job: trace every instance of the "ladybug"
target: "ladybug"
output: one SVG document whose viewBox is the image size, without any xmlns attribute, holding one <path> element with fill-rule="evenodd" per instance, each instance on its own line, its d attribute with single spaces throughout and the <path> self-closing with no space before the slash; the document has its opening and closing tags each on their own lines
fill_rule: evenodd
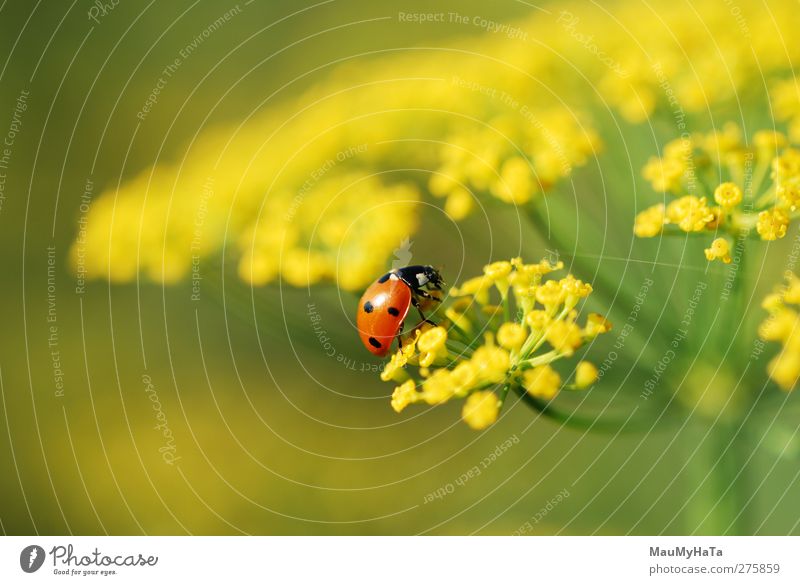
<svg viewBox="0 0 800 585">
<path fill-rule="evenodd" d="M 430 322 L 422 312 L 423 305 L 441 302 L 440 298 L 430 292 L 441 291 L 445 284 L 439 272 L 431 266 L 415 265 L 391 270 L 376 281 L 368 288 L 360 299 L 357 314 L 357 325 L 362 342 L 369 351 L 377 356 L 384 357 L 389 351 L 393 341 L 400 333 L 409 310 L 412 305 L 418 310 L 423 321 Z"/>
</svg>

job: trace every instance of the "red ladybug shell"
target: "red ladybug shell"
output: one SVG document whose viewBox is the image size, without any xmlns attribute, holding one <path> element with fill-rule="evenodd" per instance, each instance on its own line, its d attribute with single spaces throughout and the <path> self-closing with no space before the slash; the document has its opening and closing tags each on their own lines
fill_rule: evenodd
<svg viewBox="0 0 800 585">
<path fill-rule="evenodd" d="M 357 325 L 362 342 L 369 351 L 377 356 L 383 357 L 389 352 L 394 339 L 398 334 L 411 305 L 412 294 L 408 285 L 393 274 L 389 273 L 374 283 L 367 289 L 359 302 L 357 313 Z"/>
</svg>

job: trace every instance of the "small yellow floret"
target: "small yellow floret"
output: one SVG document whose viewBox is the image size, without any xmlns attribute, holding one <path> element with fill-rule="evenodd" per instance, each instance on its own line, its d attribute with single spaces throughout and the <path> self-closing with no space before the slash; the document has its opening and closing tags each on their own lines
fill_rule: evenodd
<svg viewBox="0 0 800 585">
<path fill-rule="evenodd" d="M 735 184 L 731 182 L 727 182 L 719 185 L 714 192 L 714 198 L 716 202 L 724 208 L 729 209 L 738 205 L 742 200 L 742 190 Z"/>
<path fill-rule="evenodd" d="M 582 361 L 577 364 L 575 374 L 575 384 L 579 389 L 583 389 L 587 388 L 596 382 L 599 376 L 599 373 L 595 365 L 586 361 Z"/>
<path fill-rule="evenodd" d="M 509 322 L 502 324 L 498 330 L 497 339 L 499 345 L 509 350 L 518 350 L 524 342 L 527 336 L 527 334 L 524 327 L 518 323 L 514 322 Z"/>
<path fill-rule="evenodd" d="M 547 365 L 538 366 L 526 371 L 523 376 L 523 385 L 528 393 L 535 398 L 552 399 L 559 391 L 561 384 L 561 377 L 551 366 Z"/>
<path fill-rule="evenodd" d="M 789 223 L 789 216 L 783 209 L 777 208 L 773 208 L 759 213 L 756 228 L 762 240 L 771 241 L 783 238 L 786 234 Z"/>
<path fill-rule="evenodd" d="M 462 417 L 468 426 L 474 430 L 482 430 L 494 423 L 498 417 L 500 403 L 496 395 L 490 391 L 481 391 L 471 394 L 466 400 L 462 412 Z"/>
<path fill-rule="evenodd" d="M 420 395 L 416 390 L 415 384 L 413 380 L 409 380 L 397 387 L 396 387 L 392 395 L 391 405 L 394 410 L 399 413 L 408 405 L 418 401 L 420 399 Z"/>
<path fill-rule="evenodd" d="M 662 203 L 650 207 L 639 213 L 635 219 L 634 232 L 637 237 L 647 238 L 656 236 L 661 233 L 665 220 L 665 207 Z"/>
<path fill-rule="evenodd" d="M 708 261 L 719 260 L 726 264 L 731 263 L 730 248 L 730 243 L 724 238 L 716 238 L 712 243 L 710 247 L 705 249 L 705 255 Z"/>
</svg>

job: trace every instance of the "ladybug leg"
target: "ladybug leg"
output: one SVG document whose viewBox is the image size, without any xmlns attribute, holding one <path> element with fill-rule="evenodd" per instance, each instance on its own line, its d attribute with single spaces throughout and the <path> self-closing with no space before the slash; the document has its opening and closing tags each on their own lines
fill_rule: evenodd
<svg viewBox="0 0 800 585">
<path fill-rule="evenodd" d="M 427 318 L 422 311 L 416 298 L 412 298 L 412 304 L 417 310 L 423 322 L 436 326 L 436 323 Z M 435 298 L 436 297 L 430 297 Z M 424 297 L 427 298 L 429 297 Z"/>
<path fill-rule="evenodd" d="M 403 345 L 402 337 L 402 333 L 404 326 L 404 320 L 400 325 L 399 331 L 397 335 L 398 347 L 400 349 L 402 349 Z"/>
<path fill-rule="evenodd" d="M 427 291 L 423 289 L 418 289 L 414 292 L 420 297 L 437 302 L 441 302 L 442 299 L 436 296 L 431 294 Z M 415 305 L 416 307 L 416 302 Z"/>
</svg>

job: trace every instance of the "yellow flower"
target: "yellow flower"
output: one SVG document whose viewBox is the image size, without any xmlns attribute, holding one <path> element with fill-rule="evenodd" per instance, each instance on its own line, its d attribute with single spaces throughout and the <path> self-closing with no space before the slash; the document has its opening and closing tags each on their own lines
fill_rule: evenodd
<svg viewBox="0 0 800 585">
<path fill-rule="evenodd" d="M 762 240 L 770 241 L 782 238 L 786 235 L 789 223 L 789 216 L 783 209 L 777 208 L 773 208 L 759 213 L 756 228 Z"/>
<path fill-rule="evenodd" d="M 514 272 L 508 277 L 513 278 L 514 284 L 525 285 L 529 286 L 533 284 L 538 284 L 541 277 L 554 271 L 562 269 L 564 266 L 563 262 L 559 261 L 552 265 L 547 259 L 542 259 L 539 263 L 526 264 L 520 257 L 511 259 L 510 263 L 514 268 Z"/>
<path fill-rule="evenodd" d="M 597 381 L 599 374 L 597 368 L 591 363 L 586 361 L 582 361 L 577 364 L 575 374 L 575 384 L 580 389 L 586 389 Z"/>
<path fill-rule="evenodd" d="M 800 150 L 789 147 L 789 141 L 783 133 L 770 130 L 757 132 L 752 138 L 757 157 L 753 174 L 756 178 L 751 186 L 755 192 L 748 194 L 748 206 L 741 207 L 745 194 L 740 186 L 748 176 L 748 164 L 754 153 L 743 145 L 740 128 L 734 124 L 726 124 L 722 130 L 696 136 L 691 140 L 701 148 L 690 156 L 697 168 L 687 168 L 680 180 L 681 189 L 692 190 L 698 187 L 705 188 L 705 178 L 729 175 L 733 179 L 719 184 L 714 191 L 715 206 L 709 206 L 705 198 L 692 195 L 684 195 L 669 201 L 664 210 L 664 219 L 658 206 L 650 208 L 637 215 L 634 226 L 634 233 L 640 237 L 652 237 L 660 233 L 675 234 L 673 225 L 684 232 L 720 231 L 728 236 L 715 239 L 704 254 L 709 261 L 720 260 L 725 263 L 731 262 L 731 238 L 737 239 L 754 226 L 762 240 L 778 240 L 786 235 L 794 211 L 800 206 Z M 671 143 L 667 150 L 673 159 L 679 159 L 689 153 L 689 148 Z M 772 183 L 763 180 L 770 165 Z M 652 160 L 646 174 L 652 175 L 656 164 Z M 798 102 L 797 121 L 800 126 L 800 102 Z"/>
<path fill-rule="evenodd" d="M 560 283 L 553 280 L 549 280 L 537 288 L 535 294 L 535 299 L 549 311 L 553 312 L 563 303 L 566 296 L 565 292 Z"/>
<path fill-rule="evenodd" d="M 445 316 L 455 327 L 467 333 L 471 333 L 473 329 L 471 320 L 466 316 L 463 310 L 461 310 L 455 306 L 450 306 L 445 311 Z"/>
<path fill-rule="evenodd" d="M 724 238 L 716 238 L 712 243 L 710 248 L 705 248 L 705 254 L 708 261 L 712 261 L 718 259 L 727 264 L 731 262 L 730 249 L 729 242 Z"/>
<path fill-rule="evenodd" d="M 424 381 L 422 385 L 423 389 L 422 396 L 425 402 L 432 405 L 441 404 L 448 401 L 455 393 L 455 387 L 451 378 L 451 372 L 443 368 L 436 370 L 428 377 Z"/>
<path fill-rule="evenodd" d="M 742 149 L 742 138 L 740 126 L 732 122 L 727 122 L 722 129 L 711 131 L 702 138 L 702 147 L 717 160 L 722 161 L 728 155 Z"/>
<path fill-rule="evenodd" d="M 480 391 L 471 394 L 466 400 L 462 412 L 462 419 L 474 430 L 481 430 L 486 428 L 495 422 L 499 413 L 499 400 L 493 392 L 489 391 Z"/>
<path fill-rule="evenodd" d="M 776 288 L 776 292 L 769 295 L 764 299 L 762 306 L 770 312 L 769 316 L 760 324 L 758 332 L 759 336 L 766 341 L 773 341 L 782 344 L 782 349 L 768 365 L 767 370 L 769 376 L 783 389 L 787 391 L 794 389 L 800 376 L 800 315 L 796 310 L 785 304 L 796 305 L 800 299 L 800 278 L 790 273 L 786 275 L 787 286 Z"/>
<path fill-rule="evenodd" d="M 399 413 L 408 405 L 419 401 L 420 395 L 416 390 L 415 384 L 413 380 L 408 380 L 401 385 L 396 387 L 392 395 L 391 405 L 395 412 Z"/>
<path fill-rule="evenodd" d="M 771 94 L 771 102 L 777 118 L 781 120 L 788 120 L 800 116 L 800 89 L 793 75 L 792 78 L 777 82 L 772 89 Z"/>
<path fill-rule="evenodd" d="M 795 333 L 800 331 L 800 323 L 797 312 L 789 309 L 780 308 L 762 322 L 759 328 L 758 333 L 761 338 L 767 341 L 776 341 L 785 342 Z"/>
<path fill-rule="evenodd" d="M 544 397 L 553 395 L 560 385 L 560 377 L 547 364 L 572 355 L 585 341 L 611 329 L 611 324 L 598 314 L 590 314 L 583 328 L 576 323 L 578 302 L 591 294 L 592 286 L 569 274 L 560 280 L 546 277 L 562 265 L 543 261 L 526 265 L 520 258 L 488 264 L 482 276 L 468 280 L 454 294 L 445 295 L 443 311 L 453 325 L 464 318 L 464 312 L 472 308 L 478 313 L 489 313 L 493 318 L 482 321 L 482 330 L 473 332 L 471 326 L 455 327 L 420 325 L 390 360 L 380 378 L 404 383 L 396 392 L 396 404 L 405 407 L 404 397 L 434 405 L 480 393 L 491 393 L 501 385 L 507 391 L 523 392 L 527 388 L 531 393 Z M 503 284 L 494 296 L 502 297 L 499 305 L 491 303 L 490 290 L 496 282 L 514 283 L 514 295 L 503 294 Z M 577 381 L 582 385 L 591 378 L 591 364 L 584 362 L 576 370 Z M 464 417 L 473 428 L 480 427 L 478 411 L 471 408 L 477 398 L 471 398 L 469 414 Z M 543 303 L 545 309 L 533 309 L 535 302 Z M 410 394 L 411 382 L 420 390 Z M 485 422 L 495 418 L 482 415 Z M 547 341 L 554 349 L 543 347 Z M 508 315 L 507 319 L 498 319 L 499 315 Z M 494 398 L 499 411 L 499 400 Z M 484 335 L 482 341 L 476 335 Z"/>
<path fill-rule="evenodd" d="M 454 388 L 454 394 L 458 396 L 463 396 L 474 387 L 478 379 L 478 372 L 473 363 L 469 361 L 465 361 L 458 364 L 451 372 L 450 378 Z"/>
<path fill-rule="evenodd" d="M 392 355 L 389 363 L 386 364 L 380 374 L 381 380 L 386 381 L 393 380 L 397 382 L 402 382 L 408 379 L 408 374 L 404 368 L 409 361 L 402 349 Z"/>
<path fill-rule="evenodd" d="M 434 361 L 443 359 L 447 357 L 448 351 L 446 346 L 447 338 L 447 330 L 443 327 L 437 326 L 429 329 L 421 334 L 416 344 L 420 354 L 419 364 L 423 367 L 428 367 L 434 363 Z"/>
<path fill-rule="evenodd" d="M 484 274 L 490 279 L 494 281 L 507 279 L 512 269 L 512 265 L 510 261 L 500 261 L 489 264 L 484 267 Z"/>
<path fill-rule="evenodd" d="M 428 188 L 432 195 L 436 197 L 447 197 L 451 192 L 462 188 L 459 182 L 459 173 L 452 169 L 441 168 L 439 172 L 432 174 L 428 182 Z"/>
<path fill-rule="evenodd" d="M 581 299 L 588 297 L 592 291 L 591 285 L 573 277 L 571 274 L 558 282 L 564 292 L 564 305 L 567 309 L 571 309 L 575 307 Z"/>
<path fill-rule="evenodd" d="M 775 156 L 776 152 L 788 146 L 788 141 L 785 134 L 781 132 L 770 130 L 762 130 L 756 132 L 753 136 L 753 142 L 760 157 L 765 158 Z"/>
<path fill-rule="evenodd" d="M 491 190 L 493 195 L 505 202 L 520 205 L 528 202 L 536 191 L 536 186 L 530 163 L 521 157 L 513 157 L 504 163 L 500 172 L 500 178 L 492 186 Z"/>
<path fill-rule="evenodd" d="M 772 174 L 773 178 L 777 184 L 781 184 L 796 177 L 800 176 L 800 150 L 792 148 L 787 148 L 778 156 L 773 159 L 772 166 Z"/>
<path fill-rule="evenodd" d="M 782 297 L 784 302 L 792 304 L 800 304 L 800 278 L 793 274 L 789 274 L 786 276 L 787 284 L 783 292 Z"/>
<path fill-rule="evenodd" d="M 660 159 L 656 157 L 652 157 L 645 166 L 643 170 L 643 177 L 650 182 L 654 190 L 661 192 L 679 192 L 681 185 L 681 181 L 686 168 L 685 162 L 674 158 Z"/>
<path fill-rule="evenodd" d="M 292 249 L 286 254 L 282 264 L 281 274 L 286 282 L 294 286 L 300 287 L 312 285 L 320 281 L 326 274 L 328 268 L 328 264 L 322 255 L 315 252 L 301 249 Z"/>
<path fill-rule="evenodd" d="M 502 382 L 505 378 L 510 366 L 510 354 L 505 350 L 492 344 L 487 343 L 475 350 L 471 360 L 481 380 L 490 383 L 497 383 Z"/>
<path fill-rule="evenodd" d="M 783 308 L 783 301 L 784 303 L 783 295 L 779 293 L 773 293 L 766 296 L 762 302 L 761 307 L 769 311 L 773 312 Z"/>
<path fill-rule="evenodd" d="M 591 313 L 587 318 L 585 330 L 585 335 L 589 340 L 599 335 L 607 332 L 612 329 L 612 323 L 602 316 L 596 313 Z"/>
<path fill-rule="evenodd" d="M 456 221 L 460 221 L 469 215 L 474 206 L 473 196 L 470 192 L 463 188 L 459 187 L 449 193 L 445 202 L 445 211 L 449 217 Z"/>
<path fill-rule="evenodd" d="M 668 159 L 687 160 L 693 155 L 694 144 L 691 138 L 678 138 L 670 141 L 664 146 L 663 151 L 664 157 Z"/>
<path fill-rule="evenodd" d="M 501 261 L 499 262 L 495 262 L 484 267 L 484 273 L 488 279 L 491 279 L 502 295 L 506 294 L 510 285 L 509 278 L 512 268 L 511 262 L 507 261 Z"/>
<path fill-rule="evenodd" d="M 548 326 L 551 321 L 551 316 L 546 311 L 538 310 L 532 310 L 526 316 L 526 322 L 532 331 L 543 331 Z"/>
<path fill-rule="evenodd" d="M 685 232 L 692 232 L 701 231 L 706 228 L 707 224 L 714 220 L 714 214 L 707 205 L 705 197 L 700 198 L 693 196 L 685 196 L 671 202 L 666 209 L 666 214 L 669 222 L 676 224 Z"/>
<path fill-rule="evenodd" d="M 654 237 L 661 233 L 665 220 L 665 208 L 664 204 L 657 204 L 646 209 L 638 214 L 635 219 L 634 233 L 638 237 L 646 238 L 647 237 Z"/>
<path fill-rule="evenodd" d="M 778 185 L 776 192 L 779 199 L 792 211 L 796 210 L 800 202 L 800 177 L 793 177 Z"/>
<path fill-rule="evenodd" d="M 484 275 L 472 278 L 466 281 L 459 287 L 452 287 L 449 294 L 456 297 L 469 295 L 474 297 L 476 302 L 483 304 L 487 303 L 489 298 L 489 292 L 494 283 L 492 279 Z"/>
<path fill-rule="evenodd" d="M 546 333 L 546 338 L 552 347 L 560 353 L 569 356 L 583 343 L 583 337 L 581 329 L 575 323 L 567 321 L 556 321 L 550 325 Z"/>
<path fill-rule="evenodd" d="M 276 258 L 260 255 L 254 256 L 248 253 L 240 259 L 238 266 L 238 272 L 240 279 L 255 286 L 264 285 L 275 278 L 279 271 L 279 266 Z"/>
<path fill-rule="evenodd" d="M 716 202 L 724 208 L 728 209 L 737 206 L 742 200 L 742 191 L 737 185 L 731 182 L 727 182 L 719 185 L 714 192 L 714 198 Z"/>
<path fill-rule="evenodd" d="M 561 385 L 561 376 L 549 365 L 540 365 L 524 372 L 523 377 L 523 386 L 530 395 L 536 398 L 551 399 L 557 395 Z"/>
<path fill-rule="evenodd" d="M 788 391 L 792 390 L 797 384 L 800 377 L 800 354 L 793 352 L 783 351 L 770 361 L 768 368 L 768 374 L 783 390 Z"/>
<path fill-rule="evenodd" d="M 501 325 L 497 333 L 497 340 L 500 346 L 506 349 L 513 351 L 520 349 L 522 345 L 527 337 L 527 334 L 524 327 L 518 323 L 514 322 L 506 322 Z"/>
</svg>

